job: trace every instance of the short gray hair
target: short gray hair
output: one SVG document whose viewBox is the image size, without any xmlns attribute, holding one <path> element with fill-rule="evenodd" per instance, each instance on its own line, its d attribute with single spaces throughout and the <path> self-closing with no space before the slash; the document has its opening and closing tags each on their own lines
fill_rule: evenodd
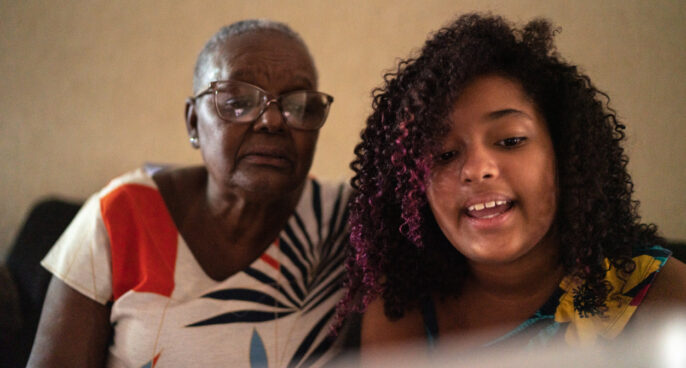
<svg viewBox="0 0 686 368">
<path fill-rule="evenodd" d="M 197 58 L 194 70 L 193 85 L 193 92 L 196 93 L 207 86 L 203 84 L 202 77 L 206 72 L 210 61 L 215 54 L 227 41 L 231 37 L 247 33 L 253 33 L 261 31 L 276 31 L 302 44 L 310 57 L 313 60 L 308 48 L 300 35 L 290 28 L 287 24 L 267 19 L 251 19 L 247 20 L 242 20 L 223 27 L 209 39 L 199 54 Z"/>
</svg>

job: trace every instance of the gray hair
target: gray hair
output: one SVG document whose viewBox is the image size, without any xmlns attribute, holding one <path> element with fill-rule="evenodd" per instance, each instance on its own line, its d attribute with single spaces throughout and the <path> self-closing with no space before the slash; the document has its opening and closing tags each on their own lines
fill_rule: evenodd
<svg viewBox="0 0 686 368">
<path fill-rule="evenodd" d="M 308 48 L 300 35 L 290 28 L 287 24 L 267 19 L 250 19 L 248 20 L 242 20 L 223 27 L 209 39 L 199 54 L 197 58 L 194 70 L 193 85 L 193 92 L 196 93 L 206 87 L 203 83 L 203 75 L 207 72 L 208 66 L 211 60 L 216 53 L 227 41 L 231 37 L 247 33 L 253 33 L 261 31 L 276 31 L 302 44 L 310 57 L 313 60 Z"/>
</svg>

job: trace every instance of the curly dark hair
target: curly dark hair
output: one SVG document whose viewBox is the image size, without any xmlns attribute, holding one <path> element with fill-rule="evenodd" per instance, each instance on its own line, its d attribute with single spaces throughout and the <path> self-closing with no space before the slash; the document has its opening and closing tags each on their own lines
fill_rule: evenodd
<svg viewBox="0 0 686 368">
<path fill-rule="evenodd" d="M 618 121 L 614 111 L 608 107 L 609 96 L 595 88 L 587 76 L 559 56 L 553 42 L 557 30 L 547 20 L 535 19 L 519 29 L 501 17 L 488 14 L 467 14 L 435 33 L 424 45 L 419 56 L 400 61 L 397 71 L 384 74 L 384 87 L 373 90 L 373 110 L 361 135 L 362 141 L 355 148 L 356 159 L 350 164 L 355 173 L 351 182 L 357 193 L 351 204 L 351 245 L 346 265 L 348 269 L 347 292 L 338 309 L 339 321 L 351 312 L 362 312 L 371 300 L 380 294 L 385 302 L 385 314 L 391 319 L 401 318 L 407 308 L 416 308 L 420 300 L 436 293 L 444 296 L 457 294 L 467 273 L 466 260 L 448 241 L 438 227 L 426 200 L 425 187 L 439 140 L 449 129 L 448 115 L 452 105 L 464 88 L 478 76 L 497 74 L 517 81 L 542 113 L 550 132 L 556 157 L 559 191 L 559 201 L 554 225 L 560 246 L 561 261 L 566 273 L 580 280 L 579 287 L 573 291 L 575 309 L 583 316 L 601 314 L 606 309 L 604 302 L 612 287 L 604 280 L 606 272 L 605 259 L 627 275 L 636 267 L 631 258 L 633 246 L 663 243 L 654 225 L 641 224 L 637 211 L 638 202 L 631 199 L 633 184 L 626 168 L 628 160 L 620 144 L 624 137 L 625 126 Z"/>
</svg>

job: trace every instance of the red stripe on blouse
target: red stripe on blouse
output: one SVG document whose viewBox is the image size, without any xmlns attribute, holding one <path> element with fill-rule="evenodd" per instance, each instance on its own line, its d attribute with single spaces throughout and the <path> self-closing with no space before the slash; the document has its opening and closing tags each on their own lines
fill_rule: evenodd
<svg viewBox="0 0 686 368">
<path fill-rule="evenodd" d="M 266 262 L 268 264 L 273 268 L 277 270 L 280 270 L 280 266 L 279 262 L 268 254 L 267 255 L 266 250 L 260 257 L 262 261 Z M 278 248 L 279 246 L 279 239 L 277 238 L 274 243 L 274 246 Z"/>
<path fill-rule="evenodd" d="M 137 184 L 127 184 L 116 189 L 101 199 L 102 216 L 110 239 L 112 262 L 112 289 L 114 301 L 130 290 L 154 293 L 169 297 L 174 289 L 174 273 L 177 254 L 177 246 L 178 232 L 159 192 L 154 188 Z"/>
</svg>

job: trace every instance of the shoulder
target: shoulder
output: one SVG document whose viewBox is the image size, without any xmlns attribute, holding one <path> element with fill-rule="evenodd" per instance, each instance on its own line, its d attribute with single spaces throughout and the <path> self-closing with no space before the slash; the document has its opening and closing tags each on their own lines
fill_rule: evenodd
<svg viewBox="0 0 686 368">
<path fill-rule="evenodd" d="M 304 187 L 298 203 L 294 211 L 300 221 L 307 223 L 315 224 L 321 231 L 328 232 L 332 235 L 338 234 L 343 230 L 347 223 L 348 209 L 348 202 L 350 195 L 350 189 L 346 182 L 340 181 L 329 181 L 312 178 L 308 178 Z"/>
<path fill-rule="evenodd" d="M 350 196 L 351 192 L 350 187 L 347 181 L 339 180 L 325 180 L 310 177 L 307 181 L 299 202 L 321 201 L 323 205 L 333 205 L 339 202 L 345 204 Z"/>
<path fill-rule="evenodd" d="M 671 306 L 686 307 L 686 264 L 671 256 L 659 271 L 644 301 L 638 310 L 637 314 L 643 309 L 647 307 L 657 306 L 667 308 Z"/>
<path fill-rule="evenodd" d="M 135 185 L 140 185 L 155 188 L 156 186 L 152 178 L 152 172 L 143 167 L 127 172 L 113 179 L 101 190 L 100 194 L 104 196 L 122 186 Z"/>
<path fill-rule="evenodd" d="M 123 202 L 128 202 L 135 199 L 139 199 L 141 196 L 145 197 L 152 193 L 158 193 L 157 187 L 151 177 L 144 168 L 140 168 L 126 173 L 113 179 L 101 190 L 95 195 L 99 200 L 103 212 L 112 207 L 118 207 Z"/>
<path fill-rule="evenodd" d="M 109 240 L 111 251 L 114 255 L 117 249 L 125 250 L 132 244 L 137 244 L 145 239 L 145 234 L 154 233 L 157 238 L 164 243 L 175 244 L 177 236 L 177 229 L 166 202 L 151 175 L 144 167 L 121 176 L 111 181 L 109 185 L 100 193 L 99 198 L 100 215 Z"/>
<path fill-rule="evenodd" d="M 650 331 L 655 329 L 655 325 L 659 323 L 664 323 L 666 318 L 671 318 L 676 312 L 681 318 L 686 317 L 686 264 L 672 257 L 668 259 L 664 265 L 659 271 L 656 276 L 642 303 L 637 309 L 632 319 L 632 328 L 638 331 Z"/>
<path fill-rule="evenodd" d="M 378 348 L 389 347 L 393 345 L 409 343 L 425 339 L 425 335 L 421 313 L 416 309 L 406 311 L 404 316 L 397 320 L 391 320 L 385 315 L 384 308 L 384 301 L 382 297 L 377 297 L 374 301 L 369 304 L 362 318 L 361 337 L 361 352 L 363 357 L 372 351 Z"/>
</svg>

